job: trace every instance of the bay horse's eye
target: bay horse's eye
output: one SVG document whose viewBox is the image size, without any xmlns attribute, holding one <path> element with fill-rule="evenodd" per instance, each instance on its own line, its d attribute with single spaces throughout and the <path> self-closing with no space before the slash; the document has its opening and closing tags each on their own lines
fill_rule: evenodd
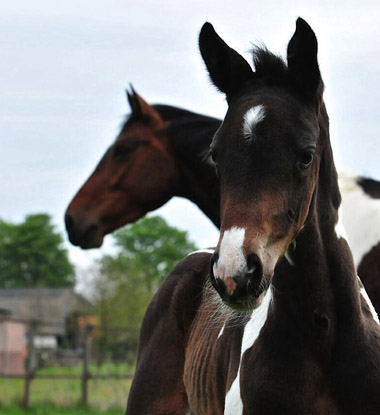
<svg viewBox="0 0 380 415">
<path fill-rule="evenodd" d="M 130 154 L 134 149 L 135 148 L 119 145 L 115 147 L 113 152 L 113 156 L 120 159 L 124 159 L 130 155 Z"/>
<path fill-rule="evenodd" d="M 313 152 L 309 150 L 308 151 L 304 151 L 300 156 L 297 161 L 297 164 L 298 168 L 302 169 L 306 169 L 310 167 L 315 157 Z"/>
</svg>

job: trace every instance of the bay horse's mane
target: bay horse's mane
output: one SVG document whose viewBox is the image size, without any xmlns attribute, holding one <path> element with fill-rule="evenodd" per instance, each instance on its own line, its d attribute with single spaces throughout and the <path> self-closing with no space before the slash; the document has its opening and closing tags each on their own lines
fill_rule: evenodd
<svg viewBox="0 0 380 415">
<path fill-rule="evenodd" d="M 186 158 L 192 158 L 194 154 L 199 154 L 199 160 L 203 161 L 205 154 L 205 138 L 207 137 L 211 141 L 216 129 L 220 126 L 221 120 L 216 118 L 197 113 L 178 107 L 162 104 L 153 104 L 152 106 L 159 114 L 162 119 L 168 122 L 167 128 L 168 136 L 171 137 L 171 145 L 175 153 Z M 121 129 L 121 133 L 127 129 L 133 123 L 139 121 L 144 121 L 144 116 L 133 112 L 127 116 Z"/>
<path fill-rule="evenodd" d="M 199 114 L 186 109 L 181 108 L 163 104 L 154 104 L 153 106 L 159 113 L 164 120 L 173 120 L 187 116 L 192 117 L 202 118 L 206 120 L 208 120 L 212 119 L 216 120 L 215 118 L 204 115 Z"/>
<path fill-rule="evenodd" d="M 208 116 L 193 112 L 189 110 L 178 107 L 173 106 L 164 104 L 153 104 L 152 106 L 160 115 L 164 121 L 174 121 L 180 119 L 187 118 L 188 116 L 189 119 L 193 118 L 197 120 L 194 124 L 199 123 L 200 120 L 208 121 L 212 120 L 220 122 L 218 119 Z M 141 116 L 132 112 L 131 114 L 127 115 L 122 128 L 123 129 L 139 119 L 141 120 Z"/>
</svg>

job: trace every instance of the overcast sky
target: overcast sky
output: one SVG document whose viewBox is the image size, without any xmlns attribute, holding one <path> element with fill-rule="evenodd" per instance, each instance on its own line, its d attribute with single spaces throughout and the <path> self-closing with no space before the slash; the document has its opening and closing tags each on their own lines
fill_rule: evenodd
<svg viewBox="0 0 380 415">
<path fill-rule="evenodd" d="M 305 18 L 313 28 L 319 41 L 319 60 L 326 87 L 325 98 L 331 121 L 331 132 L 336 155 L 343 166 L 356 173 L 380 179 L 379 148 L 380 76 L 380 7 L 376 1 L 240 1 L 129 1 L 68 0 L 64 2 L 15 0 L 2 3 L 0 10 L 0 143 L 0 218 L 19 222 L 29 213 L 46 212 L 52 215 L 58 228 L 63 231 L 63 215 L 68 202 L 93 169 L 107 147 L 113 140 L 128 110 L 124 90 L 131 81 L 139 93 L 150 103 L 167 103 L 223 118 L 226 107 L 222 96 L 210 85 L 197 48 L 198 33 L 204 21 L 210 21 L 223 39 L 250 60 L 249 51 L 253 43 L 264 43 L 273 51 L 284 55 L 298 16 Z M 216 230 L 191 203 L 175 199 L 158 212 L 176 226 L 189 230 L 192 238 L 201 246 L 215 244 L 217 237 Z M 69 249 L 71 258 L 76 264 L 89 264 L 101 251 L 83 251 L 74 247 Z"/>
</svg>

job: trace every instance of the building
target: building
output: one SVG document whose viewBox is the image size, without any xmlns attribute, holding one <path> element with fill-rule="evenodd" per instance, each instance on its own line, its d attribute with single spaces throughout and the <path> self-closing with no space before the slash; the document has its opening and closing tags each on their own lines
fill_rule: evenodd
<svg viewBox="0 0 380 415">
<path fill-rule="evenodd" d="M 23 374 L 28 345 L 27 340 L 28 329 L 33 325 L 36 334 L 33 342 L 35 349 L 39 351 L 39 357 L 47 359 L 53 351 L 60 347 L 75 349 L 79 347 L 78 329 L 78 318 L 90 314 L 92 306 L 84 297 L 74 292 L 72 288 L 24 288 L 20 289 L 0 289 L 0 374 Z"/>
</svg>

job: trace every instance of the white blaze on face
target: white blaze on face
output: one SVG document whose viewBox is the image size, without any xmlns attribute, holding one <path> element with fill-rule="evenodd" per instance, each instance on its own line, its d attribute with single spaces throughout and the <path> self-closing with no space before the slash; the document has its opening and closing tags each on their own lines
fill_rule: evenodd
<svg viewBox="0 0 380 415">
<path fill-rule="evenodd" d="M 245 235 L 245 228 L 233 227 L 230 230 L 224 231 L 220 245 L 218 260 L 214 263 L 213 268 L 214 276 L 219 278 L 225 281 L 227 278 L 232 277 L 237 273 L 244 270 L 246 266 L 246 260 L 243 251 L 243 246 Z"/>
<path fill-rule="evenodd" d="M 245 138 L 250 139 L 251 139 L 257 124 L 263 120 L 265 116 L 265 109 L 263 105 L 258 105 L 251 108 L 250 108 L 244 116 L 243 121 L 243 134 Z"/>
</svg>

